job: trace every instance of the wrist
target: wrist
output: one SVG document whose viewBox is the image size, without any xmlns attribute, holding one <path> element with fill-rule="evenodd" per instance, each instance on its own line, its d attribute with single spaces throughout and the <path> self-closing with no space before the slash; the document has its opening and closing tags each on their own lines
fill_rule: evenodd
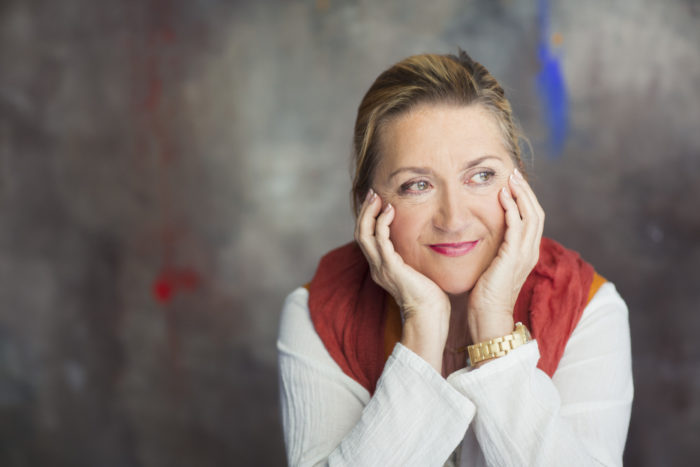
<svg viewBox="0 0 700 467">
<path fill-rule="evenodd" d="M 402 331 L 401 344 L 422 358 L 429 364 L 440 374 L 442 370 L 442 360 L 444 349 L 445 339 L 440 337 L 440 333 L 432 332 L 426 332 L 426 330 L 407 321 L 404 325 Z"/>
<path fill-rule="evenodd" d="M 469 326 L 472 342 L 477 343 L 487 341 L 507 334 L 512 332 L 515 324 L 512 313 L 494 314 L 486 316 L 470 316 Z"/>
<path fill-rule="evenodd" d="M 468 365 L 476 368 L 496 358 L 504 356 L 516 348 L 529 342 L 532 338 L 526 326 L 518 321 L 513 332 L 503 336 L 468 346 Z"/>
</svg>

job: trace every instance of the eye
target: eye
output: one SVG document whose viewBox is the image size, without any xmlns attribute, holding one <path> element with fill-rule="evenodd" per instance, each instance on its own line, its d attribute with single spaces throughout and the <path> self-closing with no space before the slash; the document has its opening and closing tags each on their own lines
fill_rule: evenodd
<svg viewBox="0 0 700 467">
<path fill-rule="evenodd" d="M 412 181 L 402 184 L 400 189 L 401 193 L 418 194 L 429 190 L 431 186 L 429 182 L 425 180 L 415 180 L 417 181 Z"/>
<path fill-rule="evenodd" d="M 469 180 L 468 183 L 471 184 L 481 185 L 486 184 L 491 181 L 495 174 L 495 172 L 491 170 L 483 170 L 473 175 Z"/>
</svg>

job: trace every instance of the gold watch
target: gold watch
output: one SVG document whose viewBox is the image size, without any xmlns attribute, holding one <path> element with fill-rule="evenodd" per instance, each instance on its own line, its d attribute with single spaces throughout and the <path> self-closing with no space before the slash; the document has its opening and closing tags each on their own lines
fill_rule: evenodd
<svg viewBox="0 0 700 467">
<path fill-rule="evenodd" d="M 520 322 L 516 323 L 514 332 L 505 336 L 495 338 L 491 340 L 468 346 L 468 366 L 472 366 L 483 361 L 504 356 L 512 350 L 532 340 L 531 336 L 526 326 Z"/>
</svg>

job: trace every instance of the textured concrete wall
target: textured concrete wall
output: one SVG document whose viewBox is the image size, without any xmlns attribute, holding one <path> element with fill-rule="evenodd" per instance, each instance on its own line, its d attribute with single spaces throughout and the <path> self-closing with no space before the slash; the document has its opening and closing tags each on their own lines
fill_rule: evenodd
<svg viewBox="0 0 700 467">
<path fill-rule="evenodd" d="M 629 466 L 681 465 L 697 458 L 700 429 L 700 278 L 700 186 L 700 4 L 692 0 L 559 1 L 342 1 L 338 0 L 250 2 L 120 1 L 0 1 L 0 466 L 103 466 L 280 465 L 285 461 L 278 414 L 275 340 L 280 306 L 286 293 L 309 279 L 322 252 L 351 239 L 348 159 L 355 108 L 372 79 L 392 62 L 417 52 L 453 52 L 461 46 L 502 80 L 535 150 L 534 185 L 547 214 L 546 234 L 578 250 L 616 284 L 631 308 L 636 396 L 626 458 Z"/>
</svg>

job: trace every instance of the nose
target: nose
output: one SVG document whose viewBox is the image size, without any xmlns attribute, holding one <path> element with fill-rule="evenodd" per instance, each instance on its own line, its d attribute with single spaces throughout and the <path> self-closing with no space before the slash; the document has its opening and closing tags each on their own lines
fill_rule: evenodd
<svg viewBox="0 0 700 467">
<path fill-rule="evenodd" d="M 437 200 L 433 223 L 434 227 L 438 230 L 445 233 L 458 233 L 465 229 L 468 225 L 472 214 L 470 208 L 470 204 L 468 195 L 458 188 L 453 187 L 443 189 Z"/>
</svg>

